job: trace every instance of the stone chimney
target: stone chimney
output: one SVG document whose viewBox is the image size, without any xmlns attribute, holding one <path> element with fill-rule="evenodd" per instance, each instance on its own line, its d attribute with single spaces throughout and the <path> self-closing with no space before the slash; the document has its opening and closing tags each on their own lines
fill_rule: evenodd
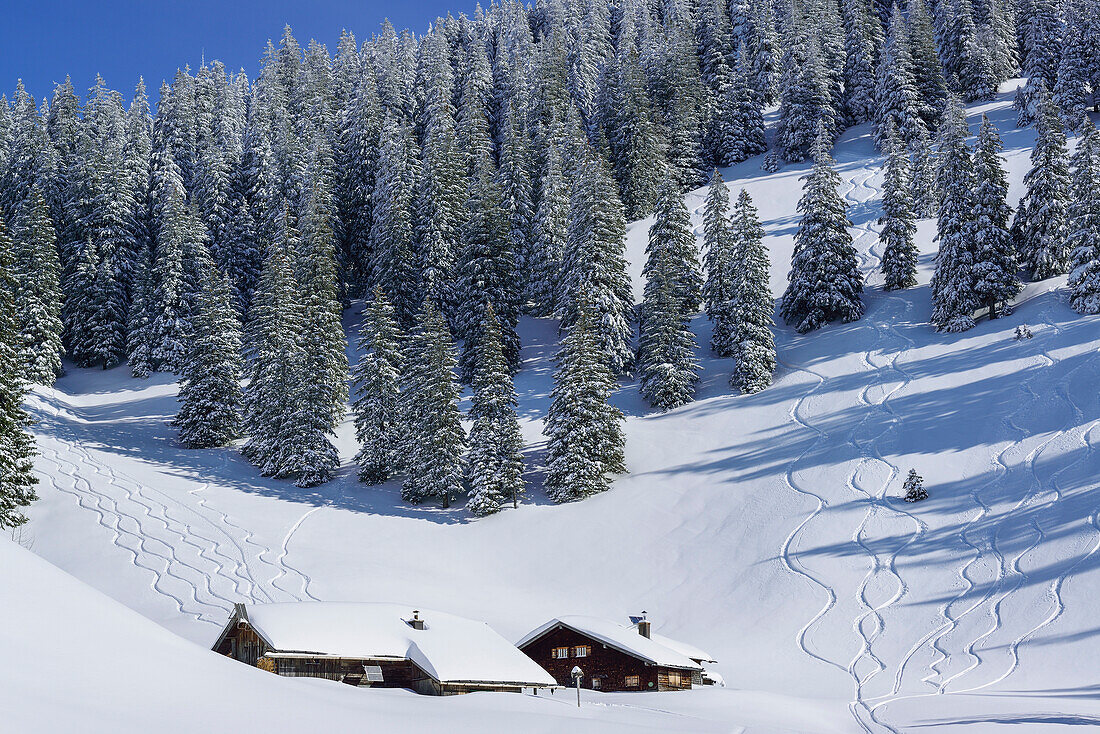
<svg viewBox="0 0 1100 734">
<path fill-rule="evenodd" d="M 425 623 L 423 619 L 421 619 L 420 614 L 418 610 L 413 610 L 413 618 L 409 622 L 410 626 L 414 629 L 419 630 L 425 629 Z"/>
<path fill-rule="evenodd" d="M 643 609 L 642 616 L 637 625 L 638 631 L 640 635 L 648 639 L 651 637 L 651 623 L 646 618 L 646 613 Z"/>
</svg>

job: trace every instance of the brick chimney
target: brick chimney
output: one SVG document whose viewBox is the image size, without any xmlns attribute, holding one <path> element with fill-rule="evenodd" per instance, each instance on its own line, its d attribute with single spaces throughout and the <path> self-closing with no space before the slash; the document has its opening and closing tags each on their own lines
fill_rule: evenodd
<svg viewBox="0 0 1100 734">
<path fill-rule="evenodd" d="M 651 623 L 646 618 L 646 613 L 643 609 L 642 616 L 637 625 L 638 631 L 640 635 L 648 639 L 651 637 Z"/>
</svg>

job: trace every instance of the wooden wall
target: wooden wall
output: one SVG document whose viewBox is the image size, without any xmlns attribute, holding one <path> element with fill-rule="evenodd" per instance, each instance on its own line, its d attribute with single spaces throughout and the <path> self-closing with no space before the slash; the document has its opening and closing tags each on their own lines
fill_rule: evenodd
<svg viewBox="0 0 1100 734">
<path fill-rule="evenodd" d="M 575 685 L 570 673 L 574 666 L 579 666 L 584 674 L 580 684 L 584 688 L 606 691 L 635 691 L 686 690 L 692 688 L 692 673 L 688 670 L 680 671 L 648 664 L 634 657 L 604 645 L 598 641 L 566 628 L 557 628 L 521 648 L 525 654 L 550 673 L 560 685 L 571 687 Z M 552 649 L 569 646 L 570 654 L 568 658 L 552 658 Z M 575 648 L 584 645 L 590 646 L 590 654 L 586 657 L 575 657 Z M 628 676 L 638 676 L 639 686 L 626 686 Z M 673 679 L 679 674 L 680 682 L 677 686 L 670 679 L 670 673 Z M 599 679 L 599 683 L 595 686 L 592 679 Z"/>
</svg>

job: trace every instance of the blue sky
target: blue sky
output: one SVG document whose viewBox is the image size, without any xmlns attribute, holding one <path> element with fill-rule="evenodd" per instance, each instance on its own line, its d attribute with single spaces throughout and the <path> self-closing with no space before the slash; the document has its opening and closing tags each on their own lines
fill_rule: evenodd
<svg viewBox="0 0 1100 734">
<path fill-rule="evenodd" d="M 266 39 L 277 39 L 288 22 L 303 47 L 310 38 L 325 42 L 333 53 L 342 27 L 353 31 L 360 43 L 377 31 L 386 16 L 397 27 L 423 32 L 431 21 L 448 11 L 472 13 L 477 0 L 425 0 L 386 2 L 375 0 L 76 0 L 14 0 L 6 5 L 0 24 L 0 91 L 10 96 L 19 77 L 38 99 L 51 94 L 54 84 L 69 74 L 82 96 L 99 71 L 109 85 L 128 97 L 141 74 L 153 96 L 162 79 L 170 79 L 178 66 L 198 67 L 203 57 L 222 60 L 231 71 L 242 67 L 254 78 Z"/>
</svg>

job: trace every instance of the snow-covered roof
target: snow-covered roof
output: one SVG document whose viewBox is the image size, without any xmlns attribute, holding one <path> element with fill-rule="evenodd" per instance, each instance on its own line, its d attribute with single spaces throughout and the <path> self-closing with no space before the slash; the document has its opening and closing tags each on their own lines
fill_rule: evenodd
<svg viewBox="0 0 1100 734">
<path fill-rule="evenodd" d="M 553 677 L 485 623 L 437 611 L 420 609 L 420 617 L 424 622 L 424 629 L 414 629 L 407 621 L 413 619 L 413 606 L 383 603 L 292 602 L 288 603 L 250 604 L 245 606 L 249 623 L 258 634 L 278 652 L 293 652 L 356 658 L 407 658 L 440 682 L 507 683 L 533 685 L 556 685 Z"/>
<path fill-rule="evenodd" d="M 626 625 L 602 618 L 578 615 L 568 615 L 552 619 L 524 636 L 516 645 L 520 648 L 558 626 L 566 627 L 625 653 L 657 665 L 671 667 L 700 670 L 701 666 L 692 659 L 691 654 L 699 653 L 702 661 L 714 662 L 709 656 L 696 648 L 653 634 L 649 639 L 639 633 L 636 625 Z"/>
</svg>

